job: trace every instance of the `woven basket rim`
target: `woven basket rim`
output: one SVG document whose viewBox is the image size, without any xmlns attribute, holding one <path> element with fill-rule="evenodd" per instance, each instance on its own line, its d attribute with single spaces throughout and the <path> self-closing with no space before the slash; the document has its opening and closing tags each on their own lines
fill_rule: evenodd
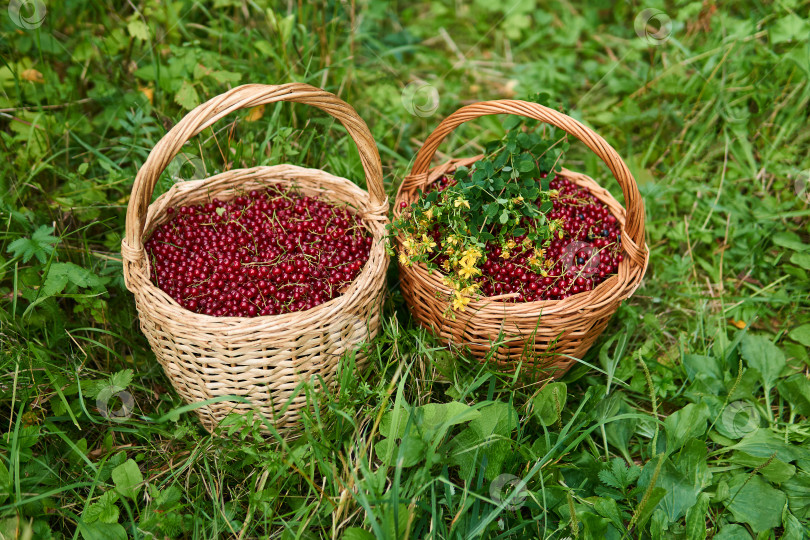
<svg viewBox="0 0 810 540">
<path fill-rule="evenodd" d="M 555 314 L 572 310 L 570 304 L 578 303 L 612 286 L 612 281 L 622 274 L 629 278 L 629 272 L 622 272 L 622 266 L 627 271 L 633 263 L 626 255 L 620 263 L 620 271 L 610 276 L 590 291 L 584 291 L 559 300 L 539 300 L 524 302 L 513 302 L 506 298 L 491 297 L 473 298 L 467 305 L 465 311 L 480 316 L 486 316 L 488 312 L 494 316 L 497 310 L 501 316 L 534 318 L 543 314 Z M 626 210 L 611 193 L 585 174 L 563 168 L 559 175 L 573 181 L 578 185 L 588 187 L 596 198 L 607 205 L 610 212 L 617 219 L 624 231 L 626 220 Z M 407 271 L 416 273 L 436 291 L 449 299 L 453 291 L 443 283 L 440 272 L 431 270 L 422 262 L 408 267 Z M 471 164 L 483 157 L 480 155 L 468 158 L 454 158 L 432 168 L 427 172 L 426 181 L 421 187 L 426 187 L 442 176 L 455 170 L 458 166 Z M 624 279 L 618 292 L 605 301 L 624 300 L 632 296 L 641 283 L 641 278 L 637 280 Z M 404 192 L 401 185 L 396 197 L 393 216 L 397 218 L 401 215 L 400 202 L 411 202 L 406 200 L 408 194 Z M 645 243 L 644 267 L 640 275 L 644 276 L 649 260 L 649 251 Z M 401 235 L 396 236 L 398 251 L 401 243 Z M 610 202 L 621 210 L 617 213 L 612 210 Z M 575 310 L 583 309 L 579 305 Z"/>
<path fill-rule="evenodd" d="M 145 242 L 157 226 L 167 214 L 164 209 L 158 216 L 152 216 L 154 209 L 167 206 L 170 201 L 177 196 L 180 190 L 195 191 L 209 184 L 240 173 L 248 173 L 261 172 L 269 175 L 281 170 L 293 170 L 303 172 L 316 173 L 334 182 L 344 183 L 350 191 L 355 191 L 358 198 L 354 202 L 354 208 L 373 239 L 371 250 L 384 250 L 385 234 L 380 232 L 378 227 L 370 226 L 380 214 L 373 209 L 367 212 L 359 212 L 370 205 L 366 192 L 352 181 L 318 169 L 285 164 L 269 166 L 259 166 L 225 171 L 216 175 L 201 179 L 178 182 L 149 205 L 147 212 L 147 221 L 150 225 L 145 232 L 143 241 L 144 247 L 139 250 L 133 250 L 133 261 L 137 261 L 138 255 L 145 261 L 146 278 L 140 288 L 151 292 L 166 306 L 181 310 L 191 321 L 229 323 L 240 326 L 246 324 L 253 325 L 266 323 L 272 321 L 281 325 L 305 315 L 316 316 L 320 311 L 332 312 L 345 304 L 349 306 L 352 302 L 352 295 L 347 293 L 353 292 L 362 276 L 378 272 L 368 264 L 372 257 L 372 251 L 361 270 L 345 291 L 335 298 L 306 310 L 280 314 L 245 317 L 215 316 L 193 312 L 185 308 L 156 285 L 148 276 L 150 262 L 145 252 Z M 268 184 L 282 184 L 289 180 L 281 176 Z M 342 201 L 337 202 L 324 196 L 332 204 L 353 206 Z M 297 187 L 307 189 L 318 189 L 298 182 Z M 131 272 L 143 271 L 136 265 L 132 265 Z"/>
</svg>

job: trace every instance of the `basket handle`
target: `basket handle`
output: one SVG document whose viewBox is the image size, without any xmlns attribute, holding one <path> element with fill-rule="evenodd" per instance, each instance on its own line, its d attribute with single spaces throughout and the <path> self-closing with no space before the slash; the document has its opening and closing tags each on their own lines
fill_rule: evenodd
<svg viewBox="0 0 810 540">
<path fill-rule="evenodd" d="M 237 110 L 282 101 L 301 103 L 317 107 L 337 119 L 346 129 L 358 148 L 367 183 L 373 213 L 387 214 L 387 200 L 383 184 L 382 166 L 376 143 L 366 124 L 351 106 L 330 92 L 302 83 L 288 83 L 280 85 L 251 84 L 239 86 L 215 97 L 193 109 L 182 119 L 157 143 L 140 169 L 135 179 L 126 216 L 126 243 L 129 250 L 138 251 L 143 248 L 144 217 L 148 208 L 158 178 L 187 141 L 222 118 Z"/>
<path fill-rule="evenodd" d="M 580 140 L 606 164 L 622 188 L 627 210 L 625 226 L 622 232 L 622 243 L 630 259 L 641 266 L 645 265 L 647 250 L 645 243 L 645 214 L 643 202 L 636 183 L 628 168 L 616 151 L 600 136 L 592 130 L 576 120 L 555 110 L 539 104 L 518 100 L 496 100 L 475 103 L 461 108 L 443 120 L 429 136 L 418 152 L 410 176 L 422 175 L 427 173 L 438 146 L 455 128 L 468 121 L 482 116 L 498 114 L 511 114 L 535 119 L 557 127 Z"/>
</svg>

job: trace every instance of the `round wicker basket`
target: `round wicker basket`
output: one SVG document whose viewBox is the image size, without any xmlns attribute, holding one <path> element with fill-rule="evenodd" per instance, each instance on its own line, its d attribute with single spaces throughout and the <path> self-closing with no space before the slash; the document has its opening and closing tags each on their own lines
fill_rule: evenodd
<svg viewBox="0 0 810 540">
<path fill-rule="evenodd" d="M 560 174 L 577 184 L 588 187 L 595 196 L 606 205 L 621 224 L 621 244 L 626 255 L 617 272 L 592 290 L 560 300 L 521 302 L 509 301 L 509 295 L 473 299 L 463 311 L 449 311 L 451 290 L 443 283 L 440 273 L 429 270 L 424 264 L 409 266 L 399 265 L 402 291 L 411 312 L 420 324 L 432 330 L 443 342 L 466 349 L 477 359 L 494 361 L 504 370 L 515 370 L 519 361 L 545 375 L 560 376 L 581 358 L 605 328 L 609 319 L 623 300 L 631 296 L 639 285 L 647 267 L 649 253 L 645 241 L 645 220 L 644 207 L 635 181 L 622 159 L 604 139 L 579 122 L 559 112 L 535 103 L 513 100 L 500 100 L 477 103 L 463 107 L 444 120 L 427 139 L 417 155 L 411 173 L 403 180 L 397 195 L 394 215 L 399 218 L 401 201 L 410 204 L 417 199 L 419 191 L 457 167 L 475 162 L 481 156 L 451 161 L 430 169 L 430 164 L 439 145 L 447 135 L 464 122 L 486 115 L 511 114 L 536 119 L 557 127 L 580 140 L 605 162 L 621 186 L 628 212 L 607 191 L 585 175 L 565 170 Z"/>
<path fill-rule="evenodd" d="M 340 356 L 374 338 L 380 328 L 380 308 L 388 260 L 385 249 L 388 203 L 382 183 L 382 167 L 377 148 L 367 126 L 352 107 L 330 93 L 305 84 L 292 83 L 281 85 L 243 85 L 216 97 L 192 110 L 157 143 L 135 179 L 126 215 L 126 235 L 122 243 L 125 283 L 135 297 L 141 328 L 171 382 L 183 399 L 192 404 L 214 398 L 214 402 L 195 409 L 204 425 L 210 431 L 228 414 L 256 410 L 269 417 L 277 428 L 294 427 L 307 400 L 301 383 L 312 380 L 317 384 L 332 385 Z M 277 315 L 253 317 L 214 317 L 188 311 L 152 283 L 144 243 L 155 227 L 166 221 L 168 207 L 209 202 L 214 198 L 227 199 L 250 190 L 265 188 L 274 184 L 294 185 L 305 195 L 319 195 L 332 202 L 352 206 L 374 238 L 368 262 L 342 295 L 306 311 Z M 347 180 L 319 170 L 286 165 L 231 170 L 206 179 L 178 183 L 149 205 L 157 179 L 186 143 L 191 138 L 234 111 L 281 101 L 309 104 L 328 113 L 341 122 L 358 147 L 369 193 Z M 232 395 L 244 397 L 249 403 L 224 398 Z M 361 366 L 365 358 L 361 350 L 356 359 Z"/>
</svg>

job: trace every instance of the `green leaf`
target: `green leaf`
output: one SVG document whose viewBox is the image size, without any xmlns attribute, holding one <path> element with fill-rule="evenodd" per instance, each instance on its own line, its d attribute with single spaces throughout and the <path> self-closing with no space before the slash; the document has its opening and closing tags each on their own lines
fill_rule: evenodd
<svg viewBox="0 0 810 540">
<path fill-rule="evenodd" d="M 480 415 L 470 422 L 470 428 L 476 432 L 482 440 L 487 437 L 497 434 L 505 437 L 518 427 L 518 417 L 516 411 L 510 404 L 498 401 L 488 403 L 479 409 Z"/>
<path fill-rule="evenodd" d="M 694 486 L 687 478 L 682 471 L 673 464 L 670 459 L 665 458 L 655 484 L 656 488 L 663 488 L 665 493 L 660 502 L 660 507 L 666 514 L 670 521 L 676 521 L 685 515 L 687 510 L 695 504 L 700 487 Z M 646 489 L 650 482 L 658 461 L 654 459 L 646 463 L 638 482 L 639 487 Z"/>
<path fill-rule="evenodd" d="M 536 167 L 534 158 L 527 154 L 521 154 L 516 165 L 517 171 L 524 173 L 532 171 Z"/>
<path fill-rule="evenodd" d="M 519 131 L 516 139 L 520 147 L 524 149 L 529 149 L 531 146 L 531 141 L 529 135 L 525 132 Z"/>
<path fill-rule="evenodd" d="M 706 493 L 701 493 L 696 502 L 686 513 L 685 526 L 685 537 L 691 540 L 705 540 L 706 536 L 706 517 L 709 506 L 710 496 Z"/>
<path fill-rule="evenodd" d="M 757 429 L 732 446 L 727 447 L 726 450 L 740 450 L 754 456 L 763 457 L 770 457 L 775 451 L 778 459 L 786 463 L 797 460 L 810 459 L 810 450 L 803 447 L 791 444 L 785 441 L 784 436 L 777 435 L 769 429 Z"/>
<path fill-rule="evenodd" d="M 554 382 L 546 384 L 532 401 L 532 412 L 542 425 L 549 426 L 557 422 L 565 405 L 567 397 L 567 388 L 565 383 L 561 382 Z"/>
<path fill-rule="evenodd" d="M 666 489 L 659 487 L 654 487 L 645 505 L 638 514 L 639 516 L 637 520 L 637 526 L 639 530 L 643 529 L 650 517 L 658 506 L 659 502 L 665 497 L 667 493 Z"/>
<path fill-rule="evenodd" d="M 510 115 L 503 121 L 502 125 L 505 131 L 510 131 L 522 124 L 523 118 L 516 115 Z"/>
<path fill-rule="evenodd" d="M 751 526 L 752 530 L 757 533 L 778 527 L 782 524 L 781 516 L 787 500 L 784 492 L 774 488 L 758 475 L 751 477 L 746 474 L 737 474 L 729 481 L 730 497 L 724 504 L 738 522 L 746 523 Z"/>
<path fill-rule="evenodd" d="M 758 472 L 771 482 L 776 484 L 780 484 L 793 477 L 796 471 L 796 467 L 792 465 L 775 458 L 753 456 L 744 452 L 738 451 L 733 453 L 728 462 L 752 469 L 759 467 L 770 460 L 768 465 L 759 469 Z"/>
<path fill-rule="evenodd" d="M 787 513 L 784 519 L 783 534 L 780 540 L 804 540 L 806 536 L 805 532 L 805 528 L 801 523 L 794 515 Z"/>
<path fill-rule="evenodd" d="M 784 482 L 780 486 L 787 496 L 790 510 L 794 515 L 801 519 L 806 519 L 810 518 L 810 473 L 800 470 L 796 475 Z"/>
<path fill-rule="evenodd" d="M 780 395 L 791 404 L 793 411 L 804 416 L 810 416 L 810 381 L 802 374 L 796 374 L 788 378 L 781 380 L 777 385 L 778 390 Z"/>
<path fill-rule="evenodd" d="M 42 300 L 46 298 L 63 292 L 68 284 L 72 284 L 79 288 L 91 288 L 101 287 L 106 281 L 89 270 L 72 263 L 56 262 L 50 265 L 48 272 L 40 292 L 38 300 Z"/>
<path fill-rule="evenodd" d="M 712 540 L 752 540 L 751 536 L 743 526 L 736 524 L 727 524 L 721 528 L 718 534 L 714 536 Z"/>
<path fill-rule="evenodd" d="M 114 483 L 116 491 L 123 496 L 135 500 L 141 488 L 141 484 L 143 481 L 143 476 L 138 466 L 134 460 L 129 459 L 112 470 L 112 479 Z"/>
<path fill-rule="evenodd" d="M 351 527 L 346 529 L 342 537 L 341 536 L 342 540 L 375 540 L 376 537 L 370 532 L 360 528 L 356 527 Z"/>
<path fill-rule="evenodd" d="M 0 539 L 5 540 L 31 540 L 34 536 L 31 521 L 27 518 L 21 518 L 17 516 L 0 520 Z"/>
<path fill-rule="evenodd" d="M 629 460 L 629 443 L 639 424 L 638 418 L 623 418 L 625 419 L 611 421 L 604 425 L 606 435 L 609 443 L 616 448 Z M 632 413 L 636 411 L 622 399 L 618 404 L 617 414 Z"/>
<path fill-rule="evenodd" d="M 11 481 L 9 472 L 5 464 L 3 459 L 0 459 L 0 504 L 6 501 L 11 493 Z"/>
<path fill-rule="evenodd" d="M 682 358 L 682 363 L 685 369 L 687 376 L 690 380 L 695 380 L 701 378 L 708 378 L 721 381 L 723 380 L 723 373 L 721 368 L 717 359 L 712 356 L 685 354 Z"/>
<path fill-rule="evenodd" d="M 708 406 L 702 402 L 699 404 L 690 403 L 683 408 L 668 416 L 664 421 L 666 431 L 667 443 L 667 451 L 671 453 L 677 451 L 689 440 L 700 437 L 706 432 L 709 415 Z"/>
<path fill-rule="evenodd" d="M 175 102 L 188 110 L 193 109 L 200 104 L 199 97 L 193 85 L 189 81 L 184 81 L 175 95 Z"/>
<path fill-rule="evenodd" d="M 89 505 L 82 515 L 83 520 L 88 524 L 96 521 L 100 521 L 104 523 L 117 523 L 119 515 L 119 510 L 115 503 L 118 501 L 118 494 L 113 491 L 108 491 L 100 496 L 98 501 Z"/>
<path fill-rule="evenodd" d="M 135 38 L 142 41 L 149 41 L 150 39 L 149 28 L 146 23 L 139 19 L 134 19 L 127 24 L 127 29 L 130 35 Z"/>
<path fill-rule="evenodd" d="M 111 524 L 100 522 L 96 522 L 88 524 L 80 520 L 78 524 L 81 535 L 84 540 L 127 540 L 127 533 L 123 526 L 117 523 Z"/>
<path fill-rule="evenodd" d="M 772 388 L 785 367 L 786 363 L 786 359 L 784 353 L 766 337 L 757 335 L 748 334 L 743 339 L 741 343 L 741 351 L 743 359 L 747 362 L 748 366 L 758 371 L 762 376 L 763 382 L 768 388 Z"/>
<path fill-rule="evenodd" d="M 810 253 L 794 252 L 790 258 L 790 262 L 805 269 L 810 269 Z"/>
<path fill-rule="evenodd" d="M 795 328 L 790 331 L 789 336 L 791 339 L 805 346 L 806 347 L 810 348 L 810 323 L 804 324 Z"/>
<path fill-rule="evenodd" d="M 807 33 L 806 22 L 795 13 L 790 14 L 780 18 L 775 21 L 769 30 L 771 44 L 775 44 L 798 41 L 807 41 Z"/>
<path fill-rule="evenodd" d="M 625 462 L 619 458 L 614 458 L 611 462 L 610 469 L 603 469 L 599 471 L 598 476 L 601 481 L 606 485 L 621 490 L 625 490 L 639 478 L 641 472 L 641 468 L 635 465 L 627 466 Z"/>
<path fill-rule="evenodd" d="M 617 504 L 615 500 L 609 498 L 599 497 L 594 503 L 594 510 L 601 515 L 609 519 L 617 529 L 622 530 L 623 528 L 623 521 Z"/>
<path fill-rule="evenodd" d="M 154 505 L 162 509 L 168 509 L 180 502 L 182 495 L 181 489 L 173 485 L 158 492 L 157 496 L 154 497 Z"/>
<path fill-rule="evenodd" d="M 493 479 L 499 474 L 502 463 L 511 453 L 511 441 L 507 438 L 517 426 L 517 413 L 509 403 L 497 402 L 488 402 L 479 409 L 480 415 L 471 421 L 468 427 L 453 439 L 450 445 L 451 451 L 450 459 L 451 463 L 460 467 L 462 477 L 467 478 L 471 475 L 477 462 L 485 457 L 487 461 L 485 472 L 486 479 Z"/>
<path fill-rule="evenodd" d="M 810 248 L 810 245 L 804 244 L 798 235 L 790 231 L 780 231 L 772 236 L 772 241 L 777 245 L 796 251 L 804 251 Z"/>
<path fill-rule="evenodd" d="M 421 427 L 425 430 L 434 430 L 443 426 L 447 427 L 469 421 L 480 416 L 480 412 L 463 403 L 455 401 L 443 404 L 435 403 L 430 403 L 422 406 L 417 409 L 421 414 Z"/>
<path fill-rule="evenodd" d="M 7 248 L 7 252 L 13 253 L 13 256 L 22 258 L 23 263 L 27 263 L 32 257 L 36 257 L 39 262 L 44 264 L 49 256 L 54 250 L 54 246 L 60 239 L 51 235 L 54 230 L 53 227 L 42 225 L 36 229 L 31 238 L 20 238 L 10 243 Z"/>
<path fill-rule="evenodd" d="M 375 451 L 379 459 L 390 465 L 399 464 L 403 467 L 410 467 L 424 460 L 426 447 L 424 441 L 416 435 L 407 435 L 399 442 L 391 438 L 387 438 L 380 441 L 375 445 Z"/>
<path fill-rule="evenodd" d="M 242 73 L 223 70 L 215 70 L 208 74 L 208 75 L 221 84 L 236 84 L 240 82 L 242 78 Z"/>
<path fill-rule="evenodd" d="M 124 369 L 126 370 L 119 371 L 111 375 L 109 379 L 110 383 L 110 386 L 121 389 L 126 389 L 132 381 L 133 377 L 133 369 Z"/>
<path fill-rule="evenodd" d="M 509 214 L 508 210 L 504 209 L 500 216 L 499 220 L 501 224 L 505 224 L 509 219 Z"/>
<path fill-rule="evenodd" d="M 673 463 L 677 469 L 683 473 L 688 483 L 694 487 L 696 493 L 709 487 L 712 483 L 713 474 L 708 465 L 708 449 L 706 443 L 698 439 L 686 442 L 681 452 L 674 456 Z"/>
<path fill-rule="evenodd" d="M 382 506 L 382 513 L 381 520 L 385 525 L 386 539 L 403 539 L 408 537 L 409 517 L 409 512 L 408 505 L 400 502 L 397 506 L 397 512 L 395 515 L 393 504 L 387 503 Z"/>
<path fill-rule="evenodd" d="M 380 424 L 380 434 L 386 437 L 400 438 L 404 436 L 411 409 L 407 405 L 404 407 L 397 407 L 385 413 L 382 418 Z"/>
</svg>

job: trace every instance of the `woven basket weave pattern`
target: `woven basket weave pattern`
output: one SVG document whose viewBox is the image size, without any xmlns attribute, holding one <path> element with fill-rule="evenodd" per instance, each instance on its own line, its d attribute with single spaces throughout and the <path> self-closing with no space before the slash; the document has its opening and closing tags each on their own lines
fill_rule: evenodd
<svg viewBox="0 0 810 540">
<path fill-rule="evenodd" d="M 466 348 L 479 360 L 490 358 L 506 369 L 513 369 L 517 360 L 527 360 L 557 377 L 568 370 L 577 358 L 581 358 L 602 332 L 621 302 L 630 296 L 640 284 L 648 263 L 648 251 L 644 241 L 644 208 L 634 180 L 618 154 L 600 137 L 582 124 L 554 110 L 532 103 L 508 100 L 477 103 L 464 107 L 443 121 L 429 137 L 418 154 L 411 174 L 403 180 L 396 198 L 395 217 L 400 217 L 400 202 L 411 204 L 428 185 L 461 165 L 470 165 L 481 157 L 453 160 L 428 170 L 432 158 L 441 141 L 460 124 L 483 115 L 496 114 L 515 114 L 543 121 L 556 126 L 581 140 L 607 164 L 621 186 L 630 211 L 626 211 L 611 194 L 586 175 L 565 170 L 560 174 L 578 185 L 586 187 L 605 205 L 621 224 L 624 259 L 619 265 L 618 271 L 592 290 L 555 301 L 511 302 L 500 296 L 472 300 L 463 311 L 450 311 L 451 290 L 443 283 L 440 273 L 431 271 L 423 264 L 409 266 L 399 265 L 403 294 L 413 315 L 419 323 L 430 329 L 445 342 Z"/>
<path fill-rule="evenodd" d="M 275 420 L 277 428 L 294 426 L 307 400 L 300 386 L 304 380 L 333 385 L 339 358 L 348 351 L 354 351 L 377 335 L 380 325 L 380 307 L 388 260 L 384 249 L 387 202 L 383 189 L 381 163 L 373 140 L 365 124 L 347 104 L 326 92 L 301 83 L 277 86 L 249 85 L 236 88 L 194 109 L 159 142 L 137 175 L 127 214 L 127 234 L 122 244 L 125 280 L 136 301 L 141 328 L 174 387 L 185 400 L 191 403 L 234 394 L 246 398 L 249 403 L 224 400 L 196 409 L 204 426 L 210 430 L 229 413 L 256 410 Z M 150 281 L 150 266 L 142 242 L 161 223 L 167 220 L 167 208 L 209 202 L 214 198 L 224 200 L 253 189 L 262 189 L 274 184 L 296 187 L 304 194 L 352 206 L 373 238 L 368 262 L 342 295 L 307 311 L 249 318 L 208 316 L 187 311 Z M 313 105 L 330 113 L 346 127 L 359 148 L 370 195 L 349 181 L 319 170 L 287 165 L 231 170 L 207 179 L 179 183 L 148 205 L 158 176 L 189 138 L 235 110 L 278 101 L 293 101 Z M 358 351 L 357 362 L 362 366 L 365 356 Z"/>
</svg>

